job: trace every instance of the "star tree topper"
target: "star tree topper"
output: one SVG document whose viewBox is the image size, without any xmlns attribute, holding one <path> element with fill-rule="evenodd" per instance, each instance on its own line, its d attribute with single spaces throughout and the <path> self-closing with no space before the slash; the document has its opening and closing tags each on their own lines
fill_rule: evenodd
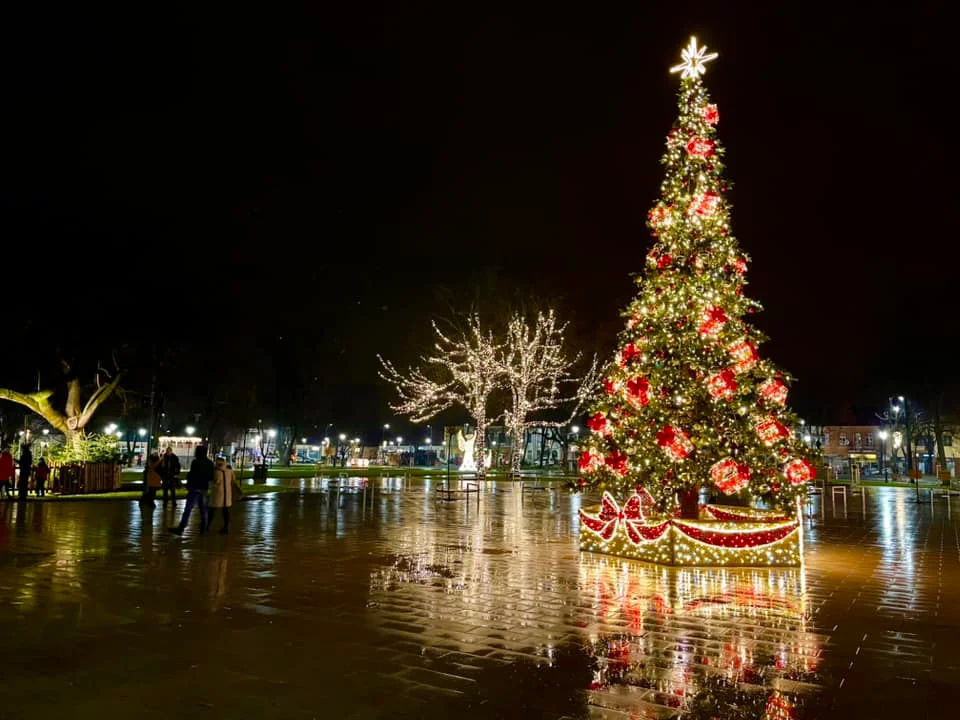
<svg viewBox="0 0 960 720">
<path fill-rule="evenodd" d="M 671 73 L 681 72 L 681 78 L 685 79 L 689 78 L 694 79 L 705 73 L 705 63 L 713 60 L 718 57 L 718 53 L 714 53 L 706 54 L 706 46 L 698 48 L 696 37 L 691 37 L 689 44 L 681 53 L 682 63 L 670 68 Z"/>
</svg>

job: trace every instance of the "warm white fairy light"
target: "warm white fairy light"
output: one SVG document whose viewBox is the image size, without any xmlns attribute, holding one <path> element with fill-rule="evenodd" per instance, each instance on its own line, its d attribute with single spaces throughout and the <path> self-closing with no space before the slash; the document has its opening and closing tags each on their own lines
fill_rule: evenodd
<svg viewBox="0 0 960 720">
<path fill-rule="evenodd" d="M 433 322 L 434 331 L 438 339 L 434 348 L 434 354 L 421 356 L 421 367 L 409 368 L 406 374 L 401 373 L 387 360 L 378 355 L 383 368 L 380 376 L 394 386 L 401 400 L 390 407 L 397 414 L 409 416 L 415 423 L 424 422 L 451 406 L 460 405 L 470 414 L 476 424 L 477 472 L 482 475 L 485 471 L 485 434 L 488 423 L 487 412 L 490 396 L 499 387 L 501 372 L 497 357 L 501 349 L 490 332 L 484 332 L 478 315 L 470 315 L 466 325 L 450 338 Z"/>
<path fill-rule="evenodd" d="M 532 325 L 522 313 L 515 313 L 508 324 L 506 337 L 498 357 L 505 387 L 510 391 L 510 406 L 504 414 L 505 423 L 513 439 L 512 469 L 519 472 L 521 464 L 526 433 L 529 427 L 564 427 L 574 420 L 595 387 L 598 379 L 597 361 L 595 357 L 585 374 L 577 375 L 572 371 L 582 358 L 579 353 L 571 357 L 565 350 L 563 337 L 567 324 L 558 324 L 554 309 L 538 312 Z M 551 421 L 532 418 L 537 413 L 563 407 L 570 408 L 566 419 Z M 570 392 L 562 392 L 563 387 L 569 388 Z"/>
<path fill-rule="evenodd" d="M 706 53 L 706 46 L 698 47 L 696 37 L 691 37 L 690 41 L 686 48 L 681 51 L 682 63 L 670 68 L 671 73 L 681 72 L 681 79 L 691 78 L 694 79 L 705 73 L 705 64 L 717 58 L 719 53 Z"/>
</svg>

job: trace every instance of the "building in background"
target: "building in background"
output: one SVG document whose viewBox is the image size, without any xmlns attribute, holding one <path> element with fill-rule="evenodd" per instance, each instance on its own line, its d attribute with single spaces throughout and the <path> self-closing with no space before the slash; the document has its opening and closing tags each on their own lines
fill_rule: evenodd
<svg viewBox="0 0 960 720">
<path fill-rule="evenodd" d="M 808 426 L 806 432 L 809 436 L 811 445 L 821 450 L 824 464 L 836 478 L 850 478 L 853 466 L 859 467 L 861 478 L 882 476 L 883 468 L 890 462 L 893 438 L 888 435 L 885 439 L 881 434 L 883 428 L 878 425 L 835 425 L 833 426 Z"/>
</svg>

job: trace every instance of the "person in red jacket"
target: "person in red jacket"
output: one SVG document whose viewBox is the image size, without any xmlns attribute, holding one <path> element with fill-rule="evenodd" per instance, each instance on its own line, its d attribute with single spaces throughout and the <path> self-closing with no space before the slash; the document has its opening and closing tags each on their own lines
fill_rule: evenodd
<svg viewBox="0 0 960 720">
<path fill-rule="evenodd" d="M 0 494 L 5 495 L 8 499 L 12 497 L 12 493 L 15 477 L 15 473 L 14 462 L 9 447 L 4 446 L 0 455 Z"/>
</svg>

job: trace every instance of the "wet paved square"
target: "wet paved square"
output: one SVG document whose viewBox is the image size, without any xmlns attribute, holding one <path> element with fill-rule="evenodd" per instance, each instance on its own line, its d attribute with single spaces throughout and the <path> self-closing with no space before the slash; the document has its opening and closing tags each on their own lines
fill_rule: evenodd
<svg viewBox="0 0 960 720">
<path fill-rule="evenodd" d="M 777 716 L 857 718 L 957 717 L 960 694 L 960 498 L 917 505 L 911 491 L 869 488 L 865 504 L 814 506 L 805 526 L 806 561 L 800 569 L 669 569 L 578 552 L 577 497 L 561 492 L 525 493 L 510 483 L 489 483 L 479 500 L 439 501 L 435 482 L 375 480 L 368 492 L 323 493 L 323 481 L 297 482 L 303 492 L 254 499 L 236 508 L 232 536 L 167 535 L 179 510 L 143 512 L 132 502 L 7 503 L 0 506 L 0 718 L 112 717 L 439 718 L 556 717 L 649 718 Z"/>
</svg>

